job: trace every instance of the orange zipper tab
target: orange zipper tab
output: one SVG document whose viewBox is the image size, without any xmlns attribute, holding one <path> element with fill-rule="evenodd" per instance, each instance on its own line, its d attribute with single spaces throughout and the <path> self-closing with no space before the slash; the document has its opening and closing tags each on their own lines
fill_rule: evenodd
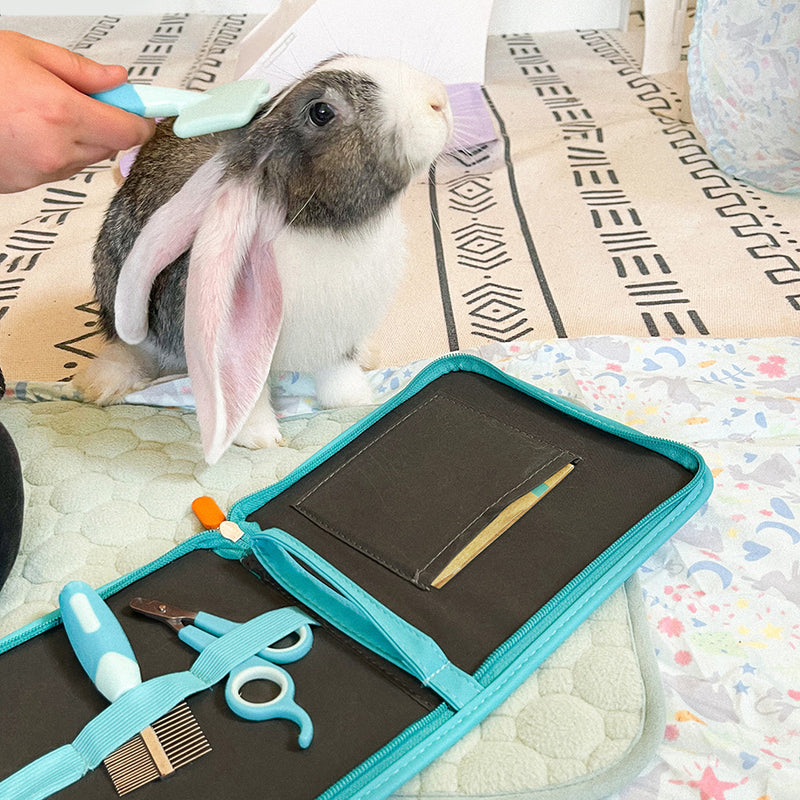
<svg viewBox="0 0 800 800">
<path fill-rule="evenodd" d="M 201 523 L 206 529 L 211 530 L 218 528 L 226 519 L 225 515 L 214 500 L 210 497 L 206 496 L 202 496 L 195 499 L 192 503 L 192 509 L 195 514 Z"/>
</svg>

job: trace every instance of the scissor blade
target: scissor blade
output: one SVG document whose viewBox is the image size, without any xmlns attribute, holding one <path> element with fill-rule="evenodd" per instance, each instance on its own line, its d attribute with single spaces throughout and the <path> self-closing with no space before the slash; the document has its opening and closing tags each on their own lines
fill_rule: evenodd
<svg viewBox="0 0 800 800">
<path fill-rule="evenodd" d="M 196 617 L 198 612 L 193 610 L 186 610 L 159 600 L 137 597 L 130 600 L 129 607 L 136 612 L 163 622 L 175 631 L 179 631 L 185 626 L 191 623 Z"/>
</svg>

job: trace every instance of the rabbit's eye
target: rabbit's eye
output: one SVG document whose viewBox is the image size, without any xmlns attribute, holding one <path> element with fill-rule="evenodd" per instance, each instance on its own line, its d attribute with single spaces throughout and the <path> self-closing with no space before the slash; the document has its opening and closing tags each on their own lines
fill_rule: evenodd
<svg viewBox="0 0 800 800">
<path fill-rule="evenodd" d="M 327 103 L 323 102 L 316 102 L 310 107 L 308 112 L 309 120 L 316 126 L 321 127 L 326 125 L 334 119 L 336 115 L 335 109 Z"/>
</svg>

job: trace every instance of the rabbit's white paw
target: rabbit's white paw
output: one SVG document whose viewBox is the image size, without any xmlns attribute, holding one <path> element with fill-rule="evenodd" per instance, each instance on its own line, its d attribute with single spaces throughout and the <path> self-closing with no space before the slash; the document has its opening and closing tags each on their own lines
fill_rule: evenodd
<svg viewBox="0 0 800 800">
<path fill-rule="evenodd" d="M 367 380 L 366 376 L 356 362 L 348 361 L 323 370 L 315 374 L 316 387 L 318 400 L 323 408 L 335 408 L 374 404 L 373 392 Z"/>
<path fill-rule="evenodd" d="M 234 444 L 253 449 L 272 447 L 284 444 L 279 425 L 269 399 L 269 390 L 265 388 L 246 422 L 234 440 Z"/>
</svg>

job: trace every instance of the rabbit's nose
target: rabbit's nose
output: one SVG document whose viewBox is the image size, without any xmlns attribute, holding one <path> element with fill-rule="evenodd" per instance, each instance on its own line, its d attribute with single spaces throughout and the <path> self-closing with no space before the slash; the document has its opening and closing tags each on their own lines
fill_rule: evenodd
<svg viewBox="0 0 800 800">
<path fill-rule="evenodd" d="M 444 87 L 431 87 L 428 99 L 429 107 L 436 113 L 440 113 L 444 111 L 448 108 L 449 104 L 448 96 Z"/>
</svg>

